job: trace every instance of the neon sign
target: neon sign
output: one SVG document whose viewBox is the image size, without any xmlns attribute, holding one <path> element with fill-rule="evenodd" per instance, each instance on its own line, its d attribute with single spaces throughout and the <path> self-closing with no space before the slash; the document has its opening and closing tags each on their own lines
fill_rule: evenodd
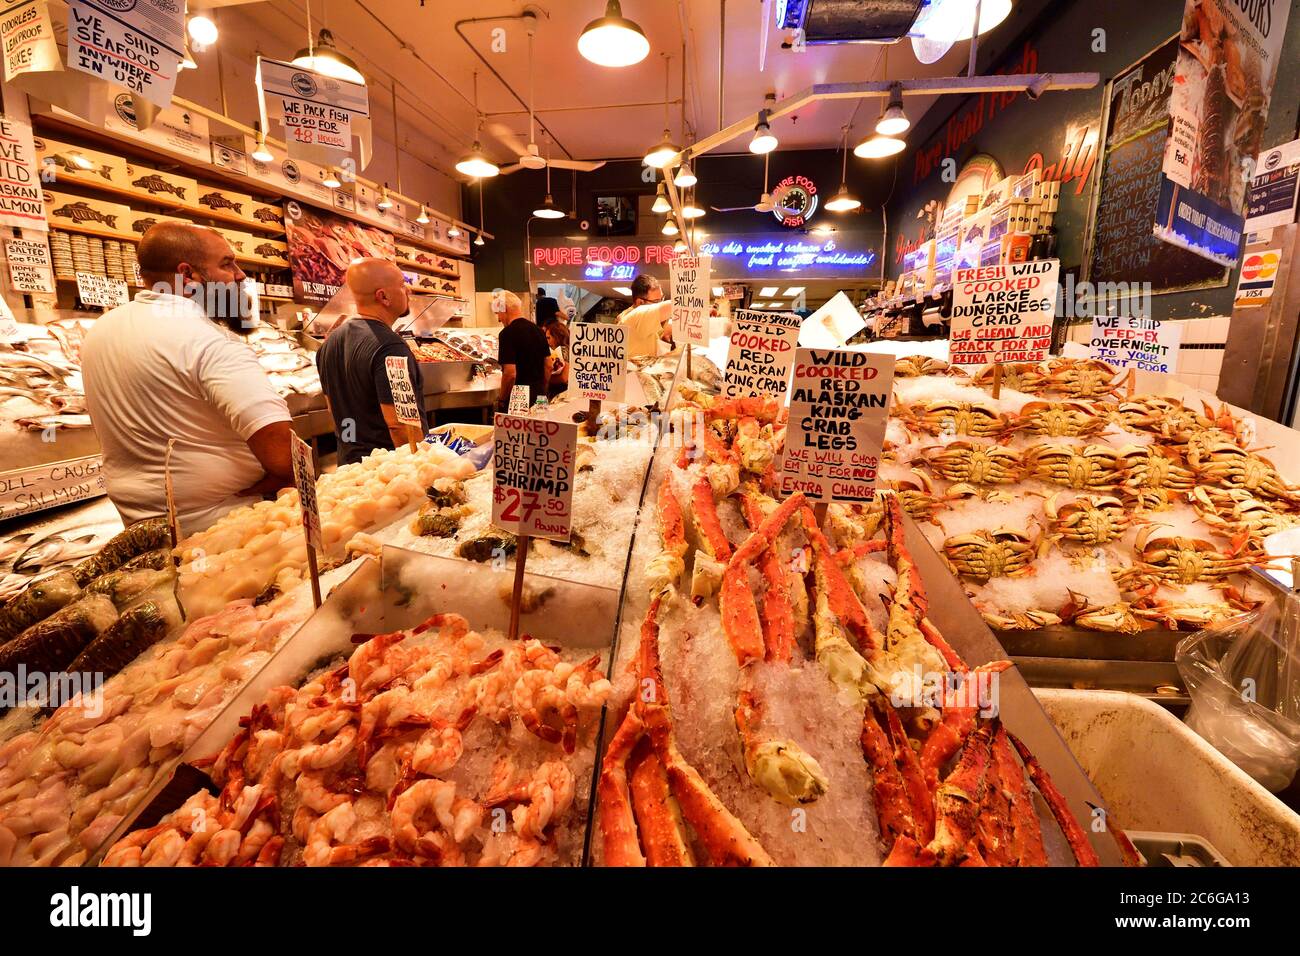
<svg viewBox="0 0 1300 956">
<path fill-rule="evenodd" d="M 803 176 L 788 176 L 779 182 L 773 191 L 772 198 L 774 204 L 773 215 L 784 226 L 795 228 L 805 225 L 813 216 L 818 206 L 818 191 L 814 182 Z"/>
</svg>

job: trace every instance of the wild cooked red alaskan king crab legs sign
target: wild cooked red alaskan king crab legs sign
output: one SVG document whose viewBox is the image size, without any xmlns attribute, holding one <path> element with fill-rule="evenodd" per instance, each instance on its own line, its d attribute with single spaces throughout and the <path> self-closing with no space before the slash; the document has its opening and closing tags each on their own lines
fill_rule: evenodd
<svg viewBox="0 0 1300 956">
<path fill-rule="evenodd" d="M 509 631 L 511 640 L 517 637 L 525 567 L 530 538 L 535 536 L 566 542 L 571 536 L 577 431 L 576 423 L 497 413 L 494 420 L 493 474 L 494 478 L 492 524 L 517 536 Z"/>
<path fill-rule="evenodd" d="M 958 270 L 954 271 L 950 342 L 950 362 L 954 365 L 980 365 L 1003 362 L 1033 362 L 1046 360 L 1049 351 L 1056 306 L 1060 260 L 1036 260 L 1027 262 Z"/>
<path fill-rule="evenodd" d="M 799 348 L 796 352 L 790 395 L 790 412 L 779 470 L 782 496 L 801 491 L 810 499 L 823 503 L 833 501 L 866 502 L 874 499 L 892 389 L 894 357 L 890 354 L 855 351 Z"/>
</svg>

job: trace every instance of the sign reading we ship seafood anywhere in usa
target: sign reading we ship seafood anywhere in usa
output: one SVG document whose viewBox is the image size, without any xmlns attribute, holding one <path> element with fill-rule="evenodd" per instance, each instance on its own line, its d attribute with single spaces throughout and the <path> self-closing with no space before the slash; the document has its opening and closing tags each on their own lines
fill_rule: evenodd
<svg viewBox="0 0 1300 956">
<path fill-rule="evenodd" d="M 950 343 L 950 360 L 953 365 L 981 365 L 991 362 L 1029 362 L 1045 360 L 1050 349 L 1058 286 L 1059 260 L 1036 260 L 1027 262 L 954 271 Z"/>
<path fill-rule="evenodd" d="M 708 317 L 711 276 L 711 256 L 679 256 L 670 263 L 670 281 L 673 303 L 673 315 L 672 320 L 674 339 L 682 343 L 697 344 L 708 344 Z"/>
<path fill-rule="evenodd" d="M 570 348 L 571 368 L 571 385 L 584 399 L 601 401 L 624 402 L 626 390 L 627 356 L 625 327 L 593 322 L 583 322 L 572 327 L 572 338 Z"/>
<path fill-rule="evenodd" d="M 169 106 L 174 92 L 179 65 L 184 56 L 184 4 L 171 0 L 68 0 L 68 64 L 70 68 L 130 91 L 160 108 Z"/>
<path fill-rule="evenodd" d="M 396 416 L 400 423 L 422 429 L 424 425 L 416 395 L 409 372 L 407 360 L 400 356 L 387 356 L 384 361 Z"/>
<path fill-rule="evenodd" d="M 1106 362 L 1116 367 L 1171 374 L 1176 372 L 1181 336 L 1181 327 L 1175 323 L 1132 316 L 1098 316 L 1093 318 L 1091 339 L 1088 348 L 1089 356 Z"/>
<path fill-rule="evenodd" d="M 14 238 L 5 240 L 5 251 L 12 290 L 18 292 L 51 294 L 55 292 L 50 251 L 45 239 L 31 240 Z"/>
<path fill-rule="evenodd" d="M 798 348 L 795 355 L 789 418 L 779 472 L 782 495 L 802 491 L 809 499 L 858 502 L 873 501 L 887 422 L 895 360 L 891 354 Z"/>
<path fill-rule="evenodd" d="M 750 310 L 738 310 L 733 315 L 733 325 L 724 377 L 723 397 L 772 395 L 784 398 L 787 391 L 802 318 L 794 313 L 772 313 Z"/>
<path fill-rule="evenodd" d="M 494 417 L 493 492 L 492 524 L 514 534 L 566 541 L 570 539 L 577 439 L 577 424 L 498 413 Z"/>
</svg>

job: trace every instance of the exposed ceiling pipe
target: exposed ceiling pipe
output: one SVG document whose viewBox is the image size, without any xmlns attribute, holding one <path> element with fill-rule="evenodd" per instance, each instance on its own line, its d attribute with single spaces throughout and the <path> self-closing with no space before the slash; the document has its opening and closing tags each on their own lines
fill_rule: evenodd
<svg viewBox="0 0 1300 956">
<path fill-rule="evenodd" d="M 651 101 L 631 103 L 622 103 L 606 105 L 587 105 L 564 107 L 544 107 L 538 108 L 538 112 L 554 113 L 559 112 L 587 112 L 626 109 L 662 108 L 666 105 L 671 106 L 682 102 L 681 97 L 668 100 Z M 527 115 L 530 111 L 523 109 L 486 112 L 482 114 L 488 118 L 508 116 L 516 116 Z"/>
<path fill-rule="evenodd" d="M 759 51 L 759 73 L 764 72 L 768 39 L 769 24 L 771 19 L 770 14 L 770 0 L 762 0 L 761 11 L 761 35 Z"/>
<path fill-rule="evenodd" d="M 719 9 L 719 25 L 718 88 L 718 104 L 717 129 L 722 129 L 724 125 L 724 90 L 725 68 L 726 22 L 726 0 L 720 0 Z"/>
<path fill-rule="evenodd" d="M 524 20 L 530 17 L 536 19 L 535 7 L 528 7 L 523 14 L 468 18 L 457 21 L 454 25 L 455 30 L 465 44 L 519 104 L 527 110 L 528 104 L 510 85 L 471 41 L 462 30 L 463 25 L 487 22 L 514 21 Z M 573 154 L 564 146 L 547 126 L 543 120 L 539 119 L 538 124 L 555 145 L 559 146 L 569 160 L 574 158 Z"/>
</svg>

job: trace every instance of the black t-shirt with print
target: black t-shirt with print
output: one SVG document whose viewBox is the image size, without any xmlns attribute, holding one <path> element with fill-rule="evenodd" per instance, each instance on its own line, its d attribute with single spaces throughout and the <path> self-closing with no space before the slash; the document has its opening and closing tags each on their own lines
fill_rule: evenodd
<svg viewBox="0 0 1300 956">
<path fill-rule="evenodd" d="M 498 343 L 498 362 L 502 365 L 514 365 L 516 370 L 515 384 L 529 386 L 529 406 L 545 393 L 545 362 L 551 351 L 544 332 L 531 320 L 521 316 L 513 321 L 500 332 Z M 499 402 L 502 407 L 508 406 L 510 395 L 501 395 Z"/>
</svg>

